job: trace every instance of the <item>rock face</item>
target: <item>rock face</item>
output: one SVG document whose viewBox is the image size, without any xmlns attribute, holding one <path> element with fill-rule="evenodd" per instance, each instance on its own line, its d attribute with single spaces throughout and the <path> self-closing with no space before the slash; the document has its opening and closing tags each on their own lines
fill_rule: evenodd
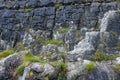
<svg viewBox="0 0 120 80">
<path fill-rule="evenodd" d="M 69 65 L 68 70 L 69 70 L 67 74 L 67 80 L 119 80 L 120 76 L 119 78 L 119 75 L 114 72 L 114 70 L 112 70 L 111 66 L 108 65 L 104 63 L 96 63 L 96 68 L 95 69 L 91 71 L 86 74 L 85 69 L 85 65 L 90 63 L 90 61 L 84 60 L 82 63 L 78 61 L 79 62 L 72 62 L 74 63 L 71 62 L 67 64 Z"/>
<path fill-rule="evenodd" d="M 1 60 L 0 61 L 0 80 L 62 80 L 119 80 L 120 78 L 120 39 L 120 2 L 117 0 L 7 0 L 1 0 L 0 3 L 0 52 L 4 50 L 12 48 L 15 50 L 20 52 L 9 56 Z M 16 79 L 16 70 L 21 63 L 25 68 L 23 72 L 23 75 L 17 74 L 17 79 Z M 97 55 L 98 58 L 102 58 L 101 62 L 98 62 L 95 56 Z M 29 51 L 29 55 L 27 50 L 25 49 L 29 49 L 33 54 L 32 55 Z M 47 44 L 47 40 L 49 43 L 51 40 L 51 44 Z M 97 51 L 100 51 L 100 53 L 96 54 Z M 106 60 L 109 56 L 110 59 Z M 59 43 L 63 43 L 60 46 Z M 113 61 L 111 58 L 114 58 Z"/>
<path fill-rule="evenodd" d="M 116 10 L 120 8 L 120 6 L 116 6 L 120 4 L 118 3 L 117 5 L 117 2 L 112 0 L 105 0 L 107 1 L 101 0 L 24 0 L 26 1 L 21 0 L 11 1 L 13 0 L 7 1 L 1 0 L 0 3 L 0 18 L 1 16 L 0 23 L 0 49 L 1 51 L 8 48 L 15 47 L 17 42 L 23 42 L 24 38 L 29 38 L 24 33 L 29 31 L 27 30 L 31 28 L 34 29 L 36 31 L 41 30 L 41 33 L 38 33 L 43 37 L 45 37 L 45 39 L 51 38 L 53 37 L 54 27 L 57 26 L 58 23 L 60 27 L 68 27 L 72 25 L 68 23 L 71 21 L 73 21 L 75 26 L 79 29 L 83 28 L 84 27 L 88 28 L 88 29 L 96 27 L 98 25 L 99 21 L 103 16 L 104 13 L 110 10 Z M 75 45 L 75 43 L 70 43 L 70 45 Z M 34 52 L 38 50 L 38 49 L 34 50 L 31 50 Z M 40 47 L 39 45 L 34 48 L 36 48 Z M 72 47 L 70 47 L 70 50 L 74 48 Z M 35 44 L 34 41 L 33 43 Z M 39 53 L 34 53 L 37 54 Z M 115 26 L 114 24 L 113 26 Z M 43 35 L 45 36 L 42 36 Z"/>
<path fill-rule="evenodd" d="M 15 54 L 11 55 L 0 61 L 0 79 L 3 80 L 13 80 L 14 78 L 13 79 L 15 71 L 15 70 L 21 63 L 22 65 L 22 61 L 21 57 L 29 52 L 27 51 L 22 51 L 20 52 L 19 52 Z"/>
<path fill-rule="evenodd" d="M 120 23 L 119 18 L 120 16 L 119 11 L 110 11 L 106 13 L 101 21 L 100 26 L 100 31 L 98 32 L 90 31 L 92 32 L 86 32 L 85 39 L 79 42 L 78 45 L 76 45 L 74 50 L 69 52 L 68 51 L 67 58 L 71 61 L 77 60 L 77 58 L 81 58 L 79 57 L 88 59 L 90 58 L 94 58 L 94 54 L 97 49 L 107 54 L 113 54 L 118 53 L 116 48 L 118 47 L 117 43 L 119 43 L 119 37 L 120 33 L 119 35 L 120 30 L 119 21 Z"/>
</svg>

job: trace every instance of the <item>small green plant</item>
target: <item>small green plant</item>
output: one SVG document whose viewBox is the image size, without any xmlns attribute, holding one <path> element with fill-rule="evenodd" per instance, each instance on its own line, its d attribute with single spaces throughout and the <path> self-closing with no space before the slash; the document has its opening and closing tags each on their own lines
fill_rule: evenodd
<svg viewBox="0 0 120 80">
<path fill-rule="evenodd" d="M 17 71 L 18 76 L 19 75 L 23 75 L 24 69 L 25 69 L 25 65 L 24 64 L 20 64 L 22 65 L 18 66 Z"/>
<path fill-rule="evenodd" d="M 30 8 L 26 8 L 25 11 L 27 12 L 31 12 L 33 10 Z"/>
<path fill-rule="evenodd" d="M 43 79 L 45 80 L 49 80 L 48 76 Z"/>
<path fill-rule="evenodd" d="M 67 68 L 67 64 L 63 62 L 51 62 L 50 64 L 57 67 L 60 67 L 60 70 L 58 75 L 57 80 L 65 80 L 65 75 L 68 69 Z"/>
<path fill-rule="evenodd" d="M 4 52 L 0 52 L 0 59 L 3 58 L 4 58 L 10 55 L 15 53 L 16 52 L 12 49 L 9 49 L 7 50 L 2 51 Z"/>
<path fill-rule="evenodd" d="M 61 52 L 60 56 L 63 60 L 65 63 L 65 53 L 63 52 Z"/>
<path fill-rule="evenodd" d="M 60 3 L 56 3 L 55 6 L 55 10 L 56 10 L 61 6 L 63 5 Z"/>
<path fill-rule="evenodd" d="M 62 28 L 58 30 L 60 33 L 65 33 L 69 31 L 69 28 Z"/>
<path fill-rule="evenodd" d="M 108 56 L 104 53 L 98 50 L 95 52 L 95 58 L 97 61 L 106 60 L 108 59 Z"/>
<path fill-rule="evenodd" d="M 30 52 L 29 52 L 24 56 L 23 57 L 23 61 L 26 62 L 39 62 L 39 58 L 36 56 L 35 56 Z"/>
<path fill-rule="evenodd" d="M 48 44 L 53 44 L 58 45 L 62 45 L 63 43 L 64 42 L 60 41 L 53 39 L 54 40 L 49 40 L 45 43 Z"/>
<path fill-rule="evenodd" d="M 85 66 L 85 71 L 89 72 L 94 70 L 96 67 L 95 63 L 92 62 L 88 64 Z"/>
<path fill-rule="evenodd" d="M 67 70 L 67 64 L 63 62 L 51 62 L 50 64 L 54 65 L 52 66 L 57 66 L 61 67 L 61 71 L 62 71 L 66 72 Z"/>
<path fill-rule="evenodd" d="M 58 80 L 63 80 L 63 78 L 61 74 L 59 72 L 57 79 Z"/>
<path fill-rule="evenodd" d="M 98 50 L 95 52 L 95 57 L 94 55 L 95 60 L 99 61 L 106 60 L 112 60 L 119 56 L 120 55 L 115 54 L 111 55 L 108 55 Z"/>
<path fill-rule="evenodd" d="M 116 65 L 112 68 L 116 71 L 114 72 L 120 73 L 120 65 Z"/>
<path fill-rule="evenodd" d="M 117 44 L 117 50 L 120 51 L 120 40 Z"/>
</svg>

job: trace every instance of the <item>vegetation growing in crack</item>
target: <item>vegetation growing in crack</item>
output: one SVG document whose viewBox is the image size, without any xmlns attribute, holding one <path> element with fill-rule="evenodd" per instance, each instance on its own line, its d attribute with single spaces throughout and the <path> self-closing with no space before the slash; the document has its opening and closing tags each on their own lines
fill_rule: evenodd
<svg viewBox="0 0 120 80">
<path fill-rule="evenodd" d="M 115 65 L 113 68 L 115 72 L 119 73 L 120 75 L 120 65 Z"/>
<path fill-rule="evenodd" d="M 85 71 L 88 72 L 92 71 L 96 68 L 96 64 L 93 62 L 90 63 L 86 65 L 85 66 Z"/>
<path fill-rule="evenodd" d="M 18 66 L 17 71 L 16 69 L 17 75 L 23 75 L 24 69 L 25 69 L 25 65 L 24 64 L 20 64 L 22 65 Z"/>
<path fill-rule="evenodd" d="M 56 10 L 61 6 L 63 5 L 61 3 L 57 3 L 53 6 L 55 6 L 55 10 Z"/>
<path fill-rule="evenodd" d="M 69 28 L 60 28 L 58 31 L 61 33 L 65 33 L 69 31 Z"/>
<path fill-rule="evenodd" d="M 120 40 L 117 44 L 117 50 L 120 51 Z"/>
<path fill-rule="evenodd" d="M 119 56 L 119 55 L 116 54 L 110 55 L 105 54 L 105 53 L 98 50 L 97 49 L 94 56 L 95 60 L 99 61 L 106 60 L 112 60 Z"/>
<path fill-rule="evenodd" d="M 25 11 L 27 12 L 31 12 L 33 10 L 30 8 L 26 8 Z"/>
<path fill-rule="evenodd" d="M 64 43 L 62 41 L 58 41 L 58 40 L 53 39 L 51 40 L 46 41 L 47 46 L 49 44 L 62 45 Z"/>
<path fill-rule="evenodd" d="M 0 53 L 0 59 L 4 58 L 10 55 L 15 53 L 16 52 L 12 49 L 9 49 L 5 50 L 1 52 Z"/>
<path fill-rule="evenodd" d="M 60 69 L 57 79 L 60 80 L 64 80 L 65 79 L 65 75 L 67 71 L 67 64 L 63 62 L 51 62 L 50 64 L 57 67 L 60 67 Z"/>
</svg>

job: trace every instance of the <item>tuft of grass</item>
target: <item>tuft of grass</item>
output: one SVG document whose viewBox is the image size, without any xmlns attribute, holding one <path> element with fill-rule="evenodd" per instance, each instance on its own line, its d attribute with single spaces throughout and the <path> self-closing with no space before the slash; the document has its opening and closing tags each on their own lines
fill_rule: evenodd
<svg viewBox="0 0 120 80">
<path fill-rule="evenodd" d="M 96 67 L 95 63 L 92 62 L 86 65 L 85 66 L 85 71 L 89 72 L 94 70 Z"/>
<path fill-rule="evenodd" d="M 60 41 L 53 39 L 54 40 L 49 40 L 45 43 L 48 44 L 53 44 L 58 45 L 62 45 L 63 43 L 64 42 Z"/>
<path fill-rule="evenodd" d="M 120 51 L 120 40 L 117 44 L 117 50 Z"/>
<path fill-rule="evenodd" d="M 24 56 L 23 57 L 23 61 L 26 62 L 39 62 L 39 58 L 36 56 L 35 56 L 30 52 L 29 52 Z"/>
<path fill-rule="evenodd" d="M 66 72 L 67 70 L 67 64 L 63 62 L 51 62 L 50 64 L 54 66 L 57 66 L 61 68 L 61 72 L 62 71 Z"/>
<path fill-rule="evenodd" d="M 69 31 L 69 28 L 62 28 L 58 30 L 60 33 L 65 33 Z"/>
<path fill-rule="evenodd" d="M 107 60 L 108 56 L 104 53 L 98 50 L 95 52 L 95 58 L 97 61 L 106 60 Z"/>
<path fill-rule="evenodd" d="M 120 55 L 114 54 L 112 55 L 108 55 L 98 50 L 96 51 L 94 56 L 95 60 L 99 61 L 106 60 L 112 60 L 119 56 Z"/>
<path fill-rule="evenodd" d="M 31 12 L 33 10 L 30 8 L 26 8 L 25 11 L 27 12 Z"/>
<path fill-rule="evenodd" d="M 9 49 L 7 50 L 2 51 L 4 52 L 0 52 L 0 59 L 3 58 L 4 58 L 10 55 L 15 53 L 16 52 L 12 49 Z"/>
<path fill-rule="evenodd" d="M 115 72 L 119 73 L 120 75 L 120 65 L 115 65 L 113 68 Z"/>
<path fill-rule="evenodd" d="M 23 75 L 24 69 L 25 69 L 25 65 L 24 64 L 20 64 L 22 65 L 18 66 L 17 71 L 18 76 L 19 75 Z"/>
<path fill-rule="evenodd" d="M 65 77 L 65 75 L 68 69 L 67 70 L 68 67 L 66 63 L 62 62 L 51 62 L 50 64 L 57 67 L 60 67 L 60 70 L 58 75 L 57 80 L 66 80 Z"/>
</svg>

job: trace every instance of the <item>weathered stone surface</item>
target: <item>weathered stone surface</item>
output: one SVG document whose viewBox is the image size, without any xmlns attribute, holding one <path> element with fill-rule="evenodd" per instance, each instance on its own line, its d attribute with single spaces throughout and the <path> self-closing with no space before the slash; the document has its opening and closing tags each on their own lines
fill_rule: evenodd
<svg viewBox="0 0 120 80">
<path fill-rule="evenodd" d="M 43 65 L 44 64 L 37 63 L 33 63 L 31 64 L 25 68 L 24 73 L 22 77 L 22 80 L 30 79 L 29 78 L 29 76 L 28 75 L 31 70 L 33 72 L 33 76 L 32 80 L 41 79 L 39 80 L 44 80 L 47 75 L 49 79 L 54 79 L 56 77 L 59 70 L 56 70 L 58 69 L 52 66 L 53 65 L 47 64 L 47 63 Z"/>
<path fill-rule="evenodd" d="M 82 64 L 79 60 L 79 62 L 72 62 L 68 63 L 69 68 L 68 66 L 67 80 L 112 80 L 110 79 L 115 80 L 119 80 L 119 75 L 115 73 L 113 69 L 110 67 L 112 66 L 110 66 L 105 63 L 94 63 L 96 64 L 96 68 L 95 69 L 91 71 L 86 74 L 85 72 L 85 68 L 86 64 L 90 64 L 91 62 L 92 61 L 85 60 L 83 62 L 82 60 Z"/>
<path fill-rule="evenodd" d="M 102 32 L 109 31 L 107 32 L 112 32 L 116 34 L 120 34 L 120 15 L 119 11 L 111 11 L 107 12 L 104 16 L 105 17 L 101 20 L 100 29 L 101 27 L 100 31 Z"/>
<path fill-rule="evenodd" d="M 16 53 L 7 57 L 4 59 L 0 61 L 0 80 L 2 77 L 2 80 L 12 80 L 14 76 L 13 74 L 15 73 L 15 69 L 21 64 L 22 64 L 22 61 L 21 56 L 22 56 L 28 53 L 28 51 L 23 51 Z M 1 74 L 2 73 L 4 74 Z"/>
</svg>

